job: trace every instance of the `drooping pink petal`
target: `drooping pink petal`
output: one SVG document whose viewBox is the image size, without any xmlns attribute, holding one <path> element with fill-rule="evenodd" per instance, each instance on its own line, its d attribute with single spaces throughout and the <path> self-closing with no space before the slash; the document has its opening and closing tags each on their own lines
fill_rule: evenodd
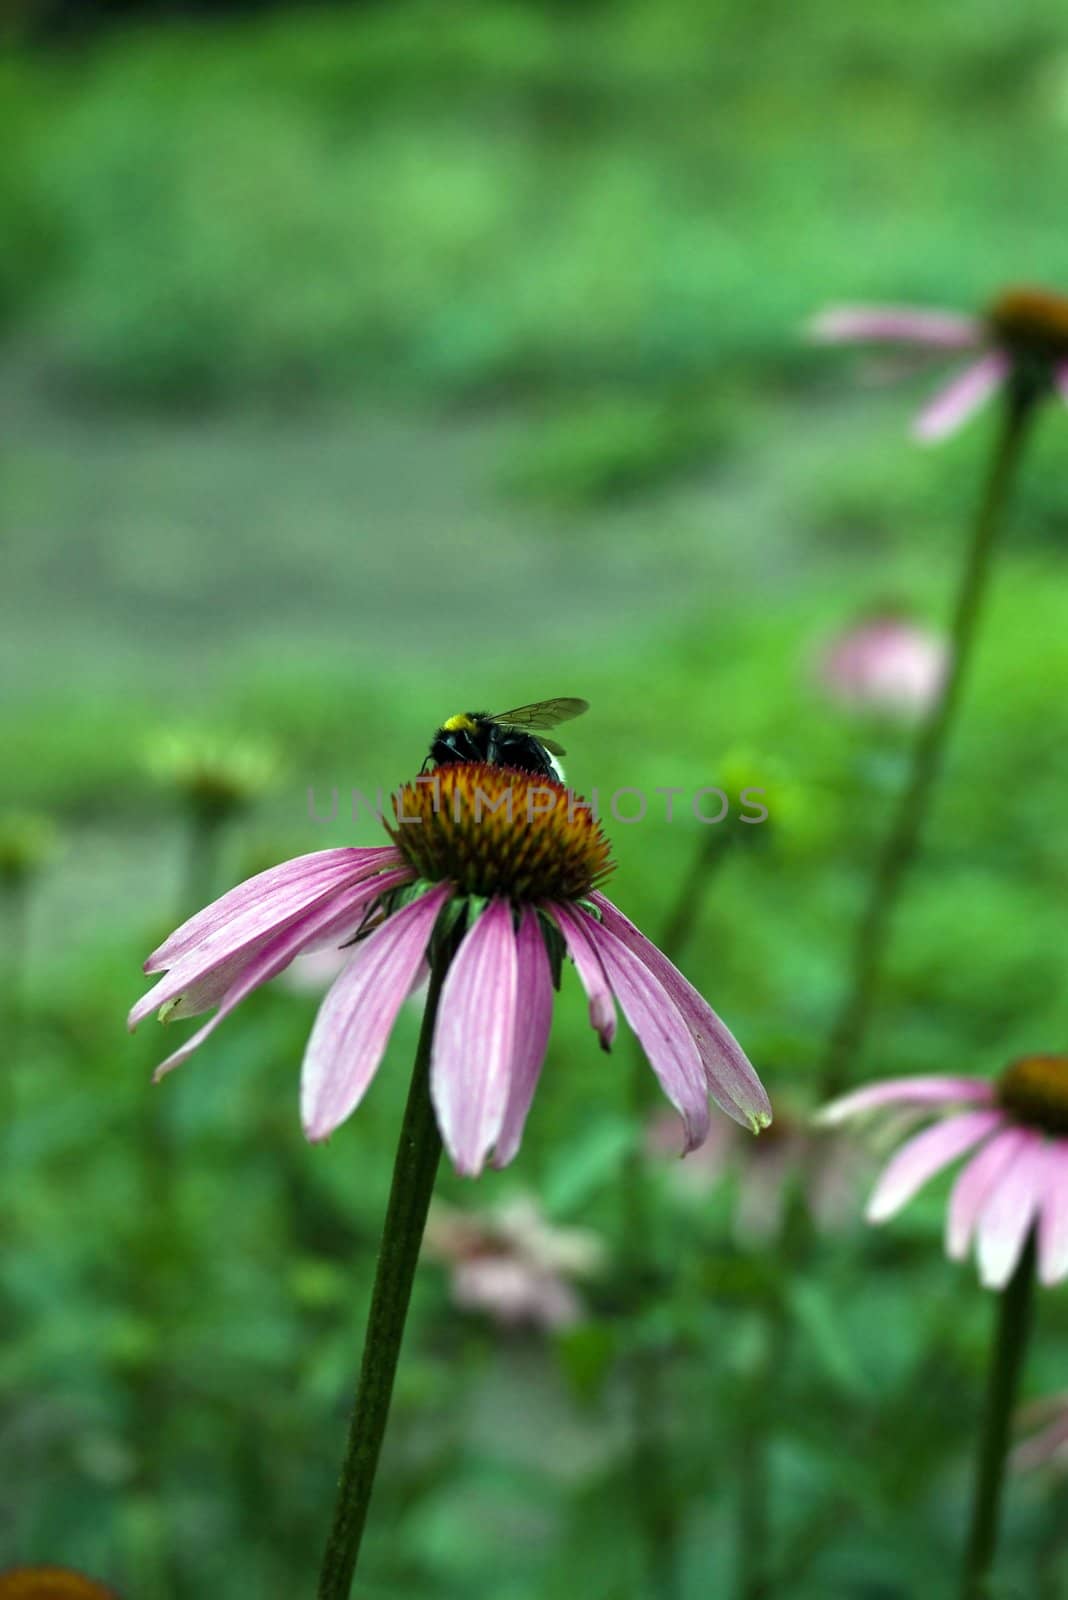
<svg viewBox="0 0 1068 1600">
<path fill-rule="evenodd" d="M 1052 1286 L 1068 1276 L 1068 1140 L 1056 1137 L 1047 1144 L 1045 1154 L 1046 1165 L 1038 1235 L 1038 1269 L 1040 1281 L 1047 1286 Z"/>
<path fill-rule="evenodd" d="M 700 1056 L 689 1029 L 667 991 L 645 964 L 613 933 L 590 918 L 596 949 L 628 1024 L 636 1035 L 667 1097 L 682 1116 L 686 1135 L 683 1154 L 697 1148 L 704 1141 L 709 1128 L 708 1089 Z"/>
<path fill-rule="evenodd" d="M 218 1004 L 240 976 L 282 932 L 302 921 L 312 912 L 333 908 L 334 915 L 315 919 L 319 932 L 309 936 L 308 949 L 329 937 L 346 935 L 359 922 L 361 909 L 392 888 L 411 880 L 412 872 L 407 866 L 390 872 L 356 875 L 352 879 L 329 885 L 278 924 L 262 927 L 245 912 L 228 928 L 218 930 L 181 957 L 129 1013 L 128 1026 L 132 1031 L 145 1017 L 167 1005 L 168 1022 L 200 1014 Z M 250 924 L 258 929 L 253 937 L 248 937 Z"/>
<path fill-rule="evenodd" d="M 728 1115 L 755 1132 L 773 1121 L 769 1099 L 747 1056 L 725 1024 L 668 958 L 604 895 L 596 891 L 590 898 L 603 916 L 603 925 L 584 914 L 584 924 L 598 949 L 600 927 L 606 927 L 649 969 L 669 996 L 691 1034 L 701 1060 L 707 1088 L 716 1104 Z"/>
<path fill-rule="evenodd" d="M 589 1001 L 590 1024 L 598 1032 L 602 1048 L 609 1051 L 615 1037 L 617 1022 L 613 996 L 599 956 L 587 933 L 584 919 L 571 913 L 565 906 L 554 903 L 548 908 L 564 937 L 566 945 Z"/>
<path fill-rule="evenodd" d="M 1018 1152 L 993 1188 L 981 1212 L 977 1226 L 977 1255 L 981 1282 L 985 1287 L 1000 1289 L 1006 1285 L 1015 1270 L 1028 1235 L 1037 1215 L 1042 1196 L 1045 1169 L 1044 1140 L 1040 1134 L 1028 1132 Z"/>
<path fill-rule="evenodd" d="M 499 1168 L 506 1166 L 517 1154 L 544 1058 L 551 1024 L 553 1000 L 552 976 L 537 913 L 529 906 L 523 909 L 517 936 L 517 991 L 514 1050 L 507 1104 L 501 1129 L 496 1141 L 493 1165 Z"/>
<path fill-rule="evenodd" d="M 313 1141 L 324 1139 L 356 1108 L 378 1068 L 399 1010 L 420 967 L 438 912 L 454 890 L 444 882 L 393 914 L 363 944 L 358 958 L 338 976 L 322 1003 L 305 1052 L 301 1082 L 301 1116 L 306 1136 Z"/>
<path fill-rule="evenodd" d="M 268 939 L 252 959 L 244 963 L 225 992 L 219 998 L 218 1008 L 208 1021 L 157 1067 L 153 1077 L 156 1082 L 187 1059 L 237 1005 L 256 989 L 282 972 L 326 927 L 335 925 L 338 919 L 340 901 L 347 897 L 350 902 L 348 917 L 357 916 L 368 895 L 367 885 L 358 885 L 339 894 Z M 185 995 L 171 1010 L 167 1021 L 179 1015 L 195 1014 L 181 1009 Z M 198 1004 L 197 1009 L 202 1011 L 205 1007 Z"/>
<path fill-rule="evenodd" d="M 144 967 L 146 974 L 172 968 L 179 958 L 250 911 L 257 910 L 264 928 L 277 927 L 332 885 L 344 883 L 366 871 L 375 871 L 403 864 L 399 852 L 390 846 L 362 848 L 346 847 L 313 852 L 279 864 L 239 884 L 183 923 L 149 958 Z"/>
<path fill-rule="evenodd" d="M 867 1219 L 873 1223 L 883 1222 L 897 1213 L 929 1179 L 997 1128 L 1002 1120 L 997 1111 L 974 1111 L 962 1113 L 929 1127 L 906 1142 L 890 1161 L 879 1180 L 866 1209 Z"/>
<path fill-rule="evenodd" d="M 825 1126 L 838 1125 L 852 1117 L 891 1104 L 946 1106 L 971 1103 L 989 1104 L 995 1095 L 992 1082 L 974 1077 L 921 1075 L 882 1081 L 851 1092 L 831 1102 L 817 1114 L 816 1121 Z"/>
<path fill-rule="evenodd" d="M 459 1175 L 477 1176 L 500 1134 L 508 1102 L 515 1037 L 517 980 L 517 951 L 510 904 L 495 898 L 465 935 L 450 966 L 441 993 L 431 1059 L 431 1093 L 444 1143 Z"/>
<path fill-rule="evenodd" d="M 924 442 L 937 442 L 962 426 L 1007 379 L 1011 370 L 1011 361 L 1001 351 L 991 351 L 971 364 L 941 389 L 919 414 L 913 425 L 913 436 Z"/>
<path fill-rule="evenodd" d="M 1068 405 L 1068 362 L 1062 362 L 1056 367 L 1054 375 L 1054 384 L 1061 399 Z"/>
<path fill-rule="evenodd" d="M 1003 1126 L 961 1170 L 954 1183 L 949 1202 L 946 1221 L 946 1251 L 951 1260 L 963 1260 L 967 1255 L 978 1219 L 993 1189 L 1026 1140 L 1026 1134 L 1018 1128 Z"/>
<path fill-rule="evenodd" d="M 982 337 L 982 326 L 976 319 L 956 313 L 895 306 L 849 305 L 829 308 L 812 319 L 808 325 L 808 336 L 820 342 L 841 343 L 868 342 L 888 342 L 910 344 L 939 349 L 966 349 L 976 346 Z"/>
</svg>

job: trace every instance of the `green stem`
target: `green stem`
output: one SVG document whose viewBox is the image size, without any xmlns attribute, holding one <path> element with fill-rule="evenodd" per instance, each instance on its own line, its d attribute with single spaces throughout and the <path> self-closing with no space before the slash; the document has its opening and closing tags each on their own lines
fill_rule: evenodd
<svg viewBox="0 0 1068 1600">
<path fill-rule="evenodd" d="M 182 887 L 185 903 L 180 909 L 182 919 L 193 914 L 214 898 L 224 817 L 217 812 L 194 807 L 189 819 L 185 876 Z"/>
<path fill-rule="evenodd" d="M 895 909 L 908 871 L 914 859 L 957 712 L 974 645 L 996 543 L 1037 395 L 1031 390 L 1016 387 L 1008 392 L 1002 423 L 956 599 L 950 631 L 950 661 L 942 693 L 921 728 L 914 747 L 908 779 L 899 798 L 872 877 L 868 897 L 853 941 L 850 984 L 829 1039 L 822 1074 L 822 1096 L 827 1099 L 841 1090 L 862 1051 Z"/>
<path fill-rule="evenodd" d="M 732 841 L 732 835 L 726 828 L 708 825 L 702 833 L 692 865 L 680 882 L 677 896 L 666 920 L 659 946 L 673 962 L 677 962 L 690 941 L 702 904 L 705 880 L 711 877 L 724 861 Z"/>
<path fill-rule="evenodd" d="M 387 1420 L 416 1267 L 441 1151 L 441 1140 L 429 1093 L 429 1064 L 437 1007 L 450 954 L 447 950 L 434 958 L 421 1031 L 397 1151 L 372 1295 L 359 1382 L 347 1442 L 332 1525 L 328 1536 L 318 1587 L 318 1600 L 347 1600 L 357 1562 Z"/>
<path fill-rule="evenodd" d="M 663 1352 L 638 1339 L 631 1353 L 629 1389 L 633 1445 L 631 1466 L 636 1517 L 644 1542 L 649 1589 L 660 1600 L 671 1600 L 679 1593 L 678 1522 L 669 1468 L 669 1453 L 664 1447 L 665 1386 L 663 1380 Z M 648 1293 L 655 1296 L 665 1293 L 665 1286 L 655 1281 L 651 1247 L 652 1223 L 643 1154 L 643 1131 L 651 1099 L 652 1079 L 644 1053 L 634 1044 L 630 1075 L 630 1112 L 633 1124 L 632 1137 L 621 1167 L 626 1277 L 630 1287 L 630 1318 L 634 1327 Z M 702 832 L 695 855 L 669 911 L 659 947 L 675 961 L 691 938 L 701 903 L 704 884 L 725 859 L 731 838 L 725 830 L 711 827 Z"/>
<path fill-rule="evenodd" d="M 982 1600 L 986 1596 L 996 1549 L 1010 1424 L 1032 1320 L 1035 1280 L 1035 1236 L 1033 1230 L 1011 1280 L 999 1298 L 996 1333 L 989 1375 L 983 1432 L 978 1457 L 970 1533 L 965 1553 L 960 1592 L 961 1600 Z"/>
</svg>

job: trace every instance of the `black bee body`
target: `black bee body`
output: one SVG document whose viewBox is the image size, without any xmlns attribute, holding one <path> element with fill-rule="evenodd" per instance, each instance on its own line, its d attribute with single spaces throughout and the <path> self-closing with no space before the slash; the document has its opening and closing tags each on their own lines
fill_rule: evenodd
<svg viewBox="0 0 1068 1600">
<path fill-rule="evenodd" d="M 461 713 L 448 718 L 434 735 L 424 768 L 458 762 L 483 762 L 511 767 L 521 771 L 558 780 L 562 779 L 562 771 L 553 757 L 565 753 L 554 741 L 535 736 L 529 729 L 550 728 L 587 710 L 587 702 L 575 698 L 542 702 L 498 715 L 480 712 Z"/>
<path fill-rule="evenodd" d="M 557 770 L 550 755 L 540 741 L 531 735 L 501 726 L 485 713 L 471 712 L 452 717 L 437 731 L 431 745 L 428 760 L 438 765 L 454 762 L 483 762 L 503 765 L 536 775 L 557 777 Z"/>
</svg>

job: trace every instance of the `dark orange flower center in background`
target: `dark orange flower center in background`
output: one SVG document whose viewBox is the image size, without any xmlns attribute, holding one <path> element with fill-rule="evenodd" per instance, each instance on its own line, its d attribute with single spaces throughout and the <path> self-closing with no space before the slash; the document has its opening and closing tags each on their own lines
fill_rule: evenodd
<svg viewBox="0 0 1068 1600">
<path fill-rule="evenodd" d="M 0 1573 L 0 1600 L 116 1600 L 114 1591 L 97 1582 L 69 1569 L 53 1567 L 21 1567 Z"/>
<path fill-rule="evenodd" d="M 1019 1121 L 1051 1134 L 1068 1136 L 1068 1055 L 1038 1055 L 1021 1059 L 1008 1067 L 998 1081 L 997 1092 L 999 1103 Z"/>
<path fill-rule="evenodd" d="M 419 877 L 434 881 L 452 880 L 463 893 L 507 897 L 513 901 L 578 900 L 588 895 L 613 869 L 608 842 L 586 802 L 554 780 L 493 764 L 458 763 L 441 766 L 433 774 L 402 786 L 394 799 L 395 824 L 386 829 Z"/>
<path fill-rule="evenodd" d="M 1003 291 L 988 308 L 987 319 L 997 342 L 1018 353 L 1053 359 L 1068 359 L 1068 298 L 1040 288 L 1020 287 Z"/>
</svg>

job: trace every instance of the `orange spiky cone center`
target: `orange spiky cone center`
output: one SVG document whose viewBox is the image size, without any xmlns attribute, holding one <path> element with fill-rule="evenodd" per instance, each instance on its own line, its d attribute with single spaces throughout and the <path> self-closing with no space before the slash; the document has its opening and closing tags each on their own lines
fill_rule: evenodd
<svg viewBox="0 0 1068 1600">
<path fill-rule="evenodd" d="M 394 800 L 395 822 L 386 829 L 419 877 L 432 881 L 450 880 L 465 894 L 506 897 L 517 903 L 583 900 L 614 868 L 604 831 L 586 803 L 555 780 L 492 764 L 456 763 L 439 767 L 433 774 L 402 786 Z"/>
</svg>

